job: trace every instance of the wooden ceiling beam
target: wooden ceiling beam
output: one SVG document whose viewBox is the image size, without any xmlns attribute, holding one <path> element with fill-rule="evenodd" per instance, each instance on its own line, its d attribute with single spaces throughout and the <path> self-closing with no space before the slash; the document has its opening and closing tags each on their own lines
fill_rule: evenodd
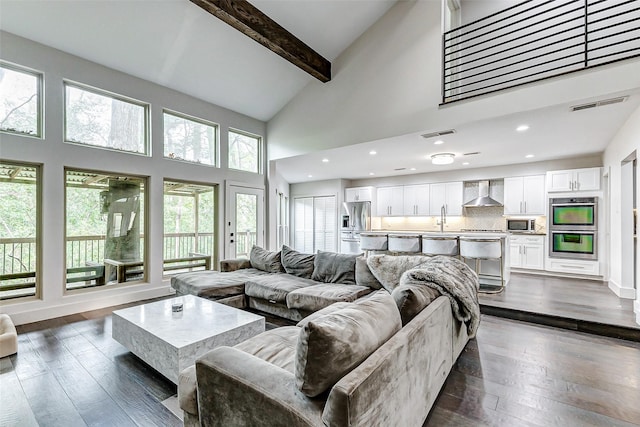
<svg viewBox="0 0 640 427">
<path fill-rule="evenodd" d="M 190 1 L 269 49 L 324 83 L 331 80 L 331 63 L 303 42 L 270 18 L 246 0 L 190 0 Z"/>
</svg>

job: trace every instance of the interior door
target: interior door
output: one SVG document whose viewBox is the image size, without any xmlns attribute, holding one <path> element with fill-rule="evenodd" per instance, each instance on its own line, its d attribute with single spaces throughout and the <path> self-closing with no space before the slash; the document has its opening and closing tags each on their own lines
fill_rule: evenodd
<svg viewBox="0 0 640 427">
<path fill-rule="evenodd" d="M 226 258 L 248 258 L 252 245 L 264 247 L 264 190 L 260 188 L 246 187 L 238 185 L 227 184 L 227 205 L 225 223 L 226 234 L 225 255 Z"/>
</svg>

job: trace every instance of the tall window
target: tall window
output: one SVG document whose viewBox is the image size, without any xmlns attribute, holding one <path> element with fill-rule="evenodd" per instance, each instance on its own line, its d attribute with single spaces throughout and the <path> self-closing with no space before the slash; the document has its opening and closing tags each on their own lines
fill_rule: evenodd
<svg viewBox="0 0 640 427">
<path fill-rule="evenodd" d="M 1 228 L 0 237 L 0 252 L 2 259 L 0 266 L 0 300 L 38 295 L 39 242 L 37 237 L 39 233 L 39 191 L 40 169 L 36 166 L 0 161 L 0 224 Z"/>
<path fill-rule="evenodd" d="M 209 165 L 216 165 L 216 159 L 217 125 L 203 120 L 192 118 L 188 118 L 185 116 L 165 111 L 163 115 L 164 119 L 164 156 L 168 158 L 187 161 Z"/>
<path fill-rule="evenodd" d="M 257 173 L 261 172 L 260 164 L 261 160 L 261 137 L 238 131 L 230 130 L 228 136 L 229 159 L 228 168 Z"/>
<path fill-rule="evenodd" d="M 122 151 L 143 154 L 148 154 L 147 142 L 148 106 L 140 102 L 106 93 L 99 90 L 78 86 L 65 81 L 65 141 Z"/>
<path fill-rule="evenodd" d="M 144 250 L 144 227 L 145 219 L 144 198 L 146 183 L 146 178 L 116 174 L 75 170 L 66 170 L 66 248 L 67 290 L 143 280 L 145 271 Z"/>
<path fill-rule="evenodd" d="M 337 216 L 335 196 L 322 196 L 316 197 L 294 198 L 294 248 L 299 251 L 307 253 L 314 253 L 318 250 L 329 251 L 336 251 Z"/>
<path fill-rule="evenodd" d="M 214 239 L 215 210 L 214 205 L 215 186 L 164 180 L 164 274 L 171 274 L 199 269 L 210 269 L 215 248 Z"/>
<path fill-rule="evenodd" d="M 41 137 L 42 126 L 41 121 L 41 87 L 42 75 L 0 62 L 0 130 L 6 132 Z"/>
</svg>

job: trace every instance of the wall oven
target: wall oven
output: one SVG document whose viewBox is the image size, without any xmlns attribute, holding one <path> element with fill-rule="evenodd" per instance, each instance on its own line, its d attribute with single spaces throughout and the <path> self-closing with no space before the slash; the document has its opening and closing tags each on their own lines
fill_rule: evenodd
<svg viewBox="0 0 640 427">
<path fill-rule="evenodd" d="M 551 198 L 549 205 L 549 256 L 553 258 L 563 258 L 587 260 L 597 260 L 597 197 L 584 197 L 582 198 Z"/>
</svg>

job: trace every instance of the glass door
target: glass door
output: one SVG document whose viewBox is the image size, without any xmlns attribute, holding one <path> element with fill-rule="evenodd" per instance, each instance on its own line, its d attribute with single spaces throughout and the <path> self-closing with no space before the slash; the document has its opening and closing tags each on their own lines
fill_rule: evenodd
<svg viewBox="0 0 640 427">
<path fill-rule="evenodd" d="M 225 258 L 249 258 L 250 249 L 254 245 L 264 247 L 264 193 L 263 189 L 233 185 L 227 185 L 227 215 L 225 224 L 226 232 Z"/>
</svg>

